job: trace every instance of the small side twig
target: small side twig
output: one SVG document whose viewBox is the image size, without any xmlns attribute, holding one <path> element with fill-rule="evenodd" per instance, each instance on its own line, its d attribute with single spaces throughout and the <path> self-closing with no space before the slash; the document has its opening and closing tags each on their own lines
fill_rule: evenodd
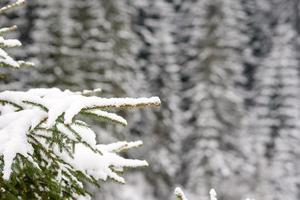
<svg viewBox="0 0 300 200">
<path fill-rule="evenodd" d="M 19 7 L 25 4 L 27 2 L 24 0 L 18 0 L 17 2 L 10 4 L 1 8 L 0 9 L 0 14 L 4 13 L 14 8 Z"/>
</svg>

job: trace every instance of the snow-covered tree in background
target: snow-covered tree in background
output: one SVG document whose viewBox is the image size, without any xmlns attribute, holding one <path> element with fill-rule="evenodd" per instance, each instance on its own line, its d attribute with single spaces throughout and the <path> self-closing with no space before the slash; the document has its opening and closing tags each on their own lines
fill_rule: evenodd
<svg viewBox="0 0 300 200">
<path fill-rule="evenodd" d="M 179 47 L 181 50 L 178 55 L 179 65 L 186 66 L 181 71 L 184 84 L 182 89 L 185 120 L 185 129 L 186 137 L 182 140 L 181 151 L 182 165 L 181 169 L 178 173 L 182 178 L 180 183 L 186 188 L 188 192 L 194 194 L 197 198 L 206 199 L 206 191 L 213 186 L 216 187 L 225 198 L 236 198 L 239 194 L 233 194 L 230 190 L 226 189 L 222 190 L 222 184 L 230 185 L 230 188 L 235 188 L 240 186 L 239 179 L 235 174 L 241 173 L 244 159 L 242 158 L 241 147 L 239 143 L 241 136 L 241 118 L 243 115 L 243 100 L 237 86 L 242 80 L 243 62 L 243 51 L 247 42 L 247 37 L 243 33 L 244 29 L 245 17 L 240 1 L 222 0 L 200 0 L 192 3 L 189 1 L 183 1 L 180 11 L 182 13 L 180 29 L 178 32 Z"/>
<path fill-rule="evenodd" d="M 144 156 L 151 162 L 153 167 L 146 172 L 146 179 L 153 188 L 153 194 L 154 198 L 162 199 L 171 198 L 170 192 L 174 186 L 176 178 L 177 166 L 179 166 L 180 160 L 178 152 L 180 152 L 180 135 L 184 135 L 185 133 L 181 126 L 182 113 L 180 111 L 180 80 L 179 67 L 176 62 L 176 48 L 174 34 L 176 30 L 175 11 L 175 6 L 171 1 L 161 0 L 155 0 L 151 1 L 143 0 L 129 2 L 133 9 L 133 23 L 132 27 L 134 31 L 138 36 L 140 43 L 137 60 L 143 74 L 144 74 L 147 86 L 149 92 L 161 97 L 164 108 L 163 112 L 156 112 L 155 115 L 146 115 L 145 118 L 152 123 L 147 124 L 143 123 L 138 130 L 144 137 L 146 141 L 151 141 L 147 148 L 154 151 L 146 152 Z M 146 133 L 149 131 L 154 133 L 150 135 Z"/>
<path fill-rule="evenodd" d="M 78 115 L 93 117 L 102 120 L 127 125 L 126 120 L 120 116 L 106 111 L 116 109 L 160 106 L 160 101 L 158 97 L 136 99 L 132 98 L 103 98 L 89 95 L 94 91 L 74 92 L 54 88 L 50 89 L 33 89 L 24 92 L 18 91 L 5 91 L 0 93 L 0 145 L 0 195 L 1 199 L 67 199 L 90 198 L 84 183 L 89 182 L 99 186 L 98 180 L 105 181 L 109 178 L 121 183 L 126 181 L 119 175 L 126 168 L 148 166 L 146 161 L 123 158 L 119 153 L 141 145 L 142 141 L 132 142 L 119 142 L 108 144 L 100 144 L 96 142 L 96 133 L 83 121 L 77 118 Z M 18 68 L 24 65 L 32 65 L 31 63 L 15 60 L 5 52 L 5 48 L 21 46 L 18 40 L 1 38 L 0 57 L 1 67 L 9 67 Z M 20 0 L 15 3 L 0 9 L 0 14 L 25 3 L 25 0 Z M 0 29 L 1 34 L 14 30 L 15 26 Z"/>
<path fill-rule="evenodd" d="M 20 60 L 16 60 L 9 56 L 5 49 L 10 48 L 19 47 L 21 46 L 21 42 L 15 39 L 5 39 L 5 35 L 17 29 L 17 26 L 13 25 L 15 26 L 10 26 L 1 28 L 0 31 L 0 46 L 1 58 L 0 63 L 0 67 L 4 67 L 19 68 L 27 65 L 32 66 L 33 64 L 29 62 L 27 62 Z M 23 5 L 26 2 L 22 1 L 17 1 L 16 3 L 5 6 L 0 9 L 0 14 L 2 14 L 2 15 L 6 12 L 10 11 L 13 8 L 17 6 Z"/>
<path fill-rule="evenodd" d="M 19 31 L 13 31 L 7 32 L 6 37 L 9 38 L 17 38 L 22 40 L 22 45 L 26 45 L 29 40 L 28 38 L 30 34 L 30 26 L 29 21 L 30 23 L 31 14 L 27 15 L 26 9 L 13 9 L 8 12 L 2 13 L 0 19 L 1 27 L 8 27 L 13 24 L 17 26 Z M 14 89 L 18 89 L 23 87 L 27 75 L 25 75 L 25 79 L 20 76 L 23 76 L 23 71 L 27 71 L 27 68 L 21 68 L 18 70 L 12 70 L 8 68 L 0 68 L 1 74 L 2 75 L 0 79 L 1 83 L 0 86 L 1 90 Z M 23 50 L 25 48 L 12 48 L 8 50 L 17 58 L 23 60 L 28 58 L 28 52 Z M 0 7 L 16 2 L 12 0 L 4 0 L 0 2 Z M 22 29 L 22 35 L 20 32 Z M 32 69 L 34 68 L 29 68 Z"/>
<path fill-rule="evenodd" d="M 80 81 L 89 88 L 94 88 L 101 84 L 103 90 L 118 96 L 125 94 L 131 96 L 137 93 L 133 91 L 139 87 L 136 83 L 139 79 L 136 74 L 138 68 L 134 60 L 134 51 L 132 43 L 134 43 L 134 36 L 130 29 L 130 23 L 125 3 L 121 1 L 98 1 L 96 0 L 87 2 L 77 1 L 71 1 L 70 23 L 74 24 L 72 28 L 71 40 L 77 43 L 75 46 L 76 50 L 74 59 L 79 71 L 85 73 L 78 73 L 76 80 Z"/>
<path fill-rule="evenodd" d="M 279 20 L 275 26 L 275 30 L 272 39 L 272 48 L 270 52 L 259 67 L 256 73 L 256 88 L 258 93 L 256 99 L 257 129 L 255 129 L 257 149 L 259 159 L 258 168 L 257 166 L 259 180 L 256 180 L 258 193 L 256 198 L 269 200 L 274 199 L 282 199 L 287 198 L 292 200 L 299 198 L 297 191 L 299 190 L 299 164 L 297 156 L 300 153 L 297 147 L 300 141 L 299 130 L 299 65 L 295 51 L 295 33 L 289 24 L 284 21 Z"/>
<path fill-rule="evenodd" d="M 107 184 L 99 190 L 96 199 L 147 200 L 172 198 L 171 193 L 174 184 L 180 184 L 186 191 L 186 195 L 192 199 L 208 198 L 207 192 L 210 187 L 216 187 L 221 200 L 234 200 L 256 195 L 257 199 L 274 197 L 280 194 L 276 190 L 283 191 L 285 196 L 279 198 L 298 200 L 299 188 L 296 182 L 298 171 L 291 168 L 299 169 L 298 148 L 293 146 L 298 139 L 292 134 L 299 131 L 299 126 L 287 127 L 286 123 L 293 123 L 292 111 L 286 115 L 282 114 L 287 106 L 295 107 L 300 104 L 299 100 L 296 104 L 296 82 L 300 77 L 292 77 L 294 85 L 273 77 L 269 87 L 266 82 L 274 73 L 276 63 L 286 69 L 292 71 L 290 65 L 299 59 L 299 46 L 300 20 L 298 0 L 153 0 L 124 1 L 120 0 L 109 1 L 99 0 L 82 1 L 78 0 L 30 0 L 25 8 L 3 14 L 0 19 L 1 25 L 7 26 L 18 24 L 19 31 L 10 32 L 6 38 L 20 38 L 25 48 L 12 48 L 7 51 L 16 56 L 17 60 L 29 60 L 36 63 L 38 67 L 15 70 L 0 67 L 1 73 L 8 74 L 5 79 L 0 79 L 2 90 L 11 88 L 24 90 L 33 87 L 48 87 L 55 86 L 76 91 L 101 87 L 103 91 L 85 91 L 86 96 L 97 93 L 103 96 L 147 96 L 151 94 L 161 96 L 163 104 L 161 111 L 155 112 L 144 110 L 128 114 L 122 111 L 118 113 L 130 121 L 128 128 L 103 122 L 99 128 L 97 121 L 87 121 L 98 134 L 97 141 L 101 143 L 108 143 L 123 140 L 133 141 L 141 139 L 147 141 L 145 146 L 137 151 L 125 153 L 124 157 L 142 157 L 151 162 L 151 168 L 131 174 L 126 179 L 129 185 Z M 282 121 L 277 127 L 279 137 L 261 133 L 271 128 L 265 121 L 272 119 Z M 3 0 L 0 5 L 4 5 L 15 0 Z M 290 76 L 282 69 L 281 76 Z M 265 91 L 274 91 L 274 96 Z M 279 103 L 277 107 L 268 106 Z M 132 134 L 121 134 L 128 131 Z M 242 108 L 243 103 L 247 109 Z"/>
<path fill-rule="evenodd" d="M 111 95 L 127 95 L 131 96 L 136 95 L 135 89 L 139 85 L 133 84 L 133 80 L 139 80 L 135 73 L 137 69 L 134 60 L 134 50 L 130 44 L 134 38 L 130 32 L 128 18 L 122 1 L 99 1 L 95 0 L 84 2 L 78 0 L 66 1 L 40 1 L 34 0 L 29 2 L 36 16 L 31 32 L 32 36 L 32 44 L 28 46 L 29 51 L 36 62 L 40 63 L 44 67 L 32 73 L 32 78 L 29 82 L 29 85 L 48 86 L 54 85 L 64 88 L 72 88 L 76 89 L 84 87 L 88 89 L 98 88 L 100 84 L 102 89 Z M 42 78 L 44 74 L 51 74 L 47 79 Z"/>
<path fill-rule="evenodd" d="M 247 19 L 245 24 L 246 28 L 246 33 L 249 38 L 244 56 L 245 61 L 243 74 L 245 78 L 245 81 L 242 85 L 244 89 L 243 97 L 245 98 L 245 111 L 241 133 L 243 135 L 240 141 L 243 148 L 243 153 L 245 156 L 245 164 L 243 167 L 244 171 L 240 178 L 242 177 L 245 187 L 240 187 L 241 193 L 248 196 L 254 196 L 254 192 L 257 186 L 256 164 L 260 158 L 254 153 L 257 143 L 256 137 L 257 117 L 253 111 L 255 106 L 256 88 L 255 74 L 264 57 L 269 51 L 271 46 L 270 31 L 267 26 L 269 19 L 264 11 L 265 11 L 265 7 L 261 6 L 262 1 L 250 0 L 242 0 L 241 3 Z"/>
<path fill-rule="evenodd" d="M 90 89 L 101 87 L 101 95 L 120 97 L 125 96 L 131 97 L 150 94 L 141 89 L 145 84 L 141 76 L 137 72 L 140 70 L 135 61 L 135 45 L 136 41 L 130 27 L 130 21 L 127 7 L 123 1 L 104 1 L 92 0 L 87 2 L 83 2 L 79 0 L 55 1 L 43 1 L 33 0 L 28 2 L 27 12 L 32 12 L 35 17 L 34 19 L 27 18 L 34 25 L 30 28 L 30 39 L 29 44 L 25 46 L 29 53 L 28 57 L 32 59 L 34 62 L 43 67 L 28 71 L 25 75 L 32 77 L 26 80 L 23 87 L 49 87 L 54 86 L 64 89 L 66 88 L 75 90 Z M 131 126 L 135 126 L 140 112 L 139 111 L 125 117 L 130 120 L 132 125 L 127 128 L 129 131 Z M 122 139 L 126 139 L 118 127 L 116 133 L 117 134 L 107 136 L 110 141 L 115 139 L 115 135 L 119 135 Z M 123 117 L 127 114 L 122 113 Z"/>
<path fill-rule="evenodd" d="M 44 66 L 32 69 L 25 75 L 32 77 L 26 80 L 25 84 L 43 87 L 52 87 L 55 85 L 58 87 L 68 87 L 72 86 L 71 79 L 72 75 L 77 71 L 72 60 L 64 51 L 68 44 L 71 40 L 69 39 L 71 31 L 70 22 L 68 18 L 69 7 L 70 1 L 62 1 L 54 0 L 52 1 L 28 1 L 27 12 L 31 12 L 35 16 L 34 19 L 30 19 L 32 24 L 30 28 L 30 39 L 29 44 L 25 46 L 29 59 L 36 63 L 39 66 Z"/>
</svg>

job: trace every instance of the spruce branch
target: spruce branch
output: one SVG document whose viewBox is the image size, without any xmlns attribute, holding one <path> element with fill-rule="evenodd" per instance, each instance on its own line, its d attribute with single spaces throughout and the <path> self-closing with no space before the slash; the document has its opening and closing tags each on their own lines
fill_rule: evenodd
<svg viewBox="0 0 300 200">
<path fill-rule="evenodd" d="M 109 98 L 111 99 L 102 98 L 102 102 L 101 105 L 97 105 L 86 108 L 82 109 L 84 110 L 97 109 L 102 109 L 106 110 L 111 109 L 125 109 L 144 108 L 156 108 L 160 107 L 161 103 L 161 102 L 158 97 L 152 97 L 148 98 L 125 98 L 121 99 L 117 98 Z"/>
<path fill-rule="evenodd" d="M 18 0 L 17 2 L 7 5 L 1 8 L 0 9 L 0 14 L 2 14 L 18 7 L 22 6 L 27 2 L 24 0 Z"/>
<path fill-rule="evenodd" d="M 6 33 L 15 31 L 16 29 L 17 31 L 17 27 L 18 26 L 14 25 L 9 27 L 4 27 L 0 29 L 0 35 L 6 34 Z"/>
<path fill-rule="evenodd" d="M 17 61 L 20 66 L 23 67 L 32 67 L 36 65 L 32 62 L 25 61 L 21 60 Z"/>
<path fill-rule="evenodd" d="M 113 152 L 117 152 L 118 153 L 126 151 L 130 150 L 128 149 L 136 148 L 143 145 L 143 142 L 142 141 L 138 141 L 132 142 L 122 141 L 124 142 L 119 142 L 108 145 L 108 149 L 110 146 L 113 147 Z"/>
<path fill-rule="evenodd" d="M 14 106 L 17 110 L 15 111 L 23 110 L 23 107 L 19 105 L 16 103 L 6 100 L 1 100 L 0 98 L 0 103 L 3 105 L 8 104 Z"/>
<path fill-rule="evenodd" d="M 22 45 L 20 41 L 16 39 L 6 39 L 6 40 L 2 37 L 0 37 L 0 48 L 7 48 L 20 47 Z"/>
<path fill-rule="evenodd" d="M 89 117 L 94 117 L 100 120 L 106 121 L 110 121 L 114 123 L 120 124 L 124 126 L 127 126 L 127 121 L 122 117 L 116 114 L 107 112 L 106 111 L 98 110 L 88 110 L 84 111 L 79 112 L 84 115 L 91 116 Z"/>
<path fill-rule="evenodd" d="M 122 142 L 111 144 L 98 144 L 96 140 L 96 133 L 85 123 L 75 119 L 79 114 L 93 115 L 111 122 L 127 125 L 126 119 L 116 114 L 107 112 L 104 109 L 121 109 L 155 107 L 160 105 L 159 97 L 143 98 L 102 98 L 95 96 L 102 91 L 98 89 L 79 92 L 64 91 L 55 88 L 51 89 L 35 89 L 24 92 L 10 91 L 0 92 L 0 104 L 1 108 L 0 121 L 0 175 L 1 190 L 4 189 L 4 199 L 12 198 L 47 199 L 50 192 L 53 199 L 75 199 L 89 194 L 83 183 L 88 182 L 98 186 L 98 180 L 104 181 L 111 179 L 121 183 L 126 183 L 120 173 L 129 168 L 145 167 L 149 164 L 144 160 L 129 159 L 121 156 L 118 153 L 140 146 L 143 142 Z M 0 36 L 0 66 L 19 68 L 23 66 L 32 66 L 32 63 L 14 59 L 7 54 L 3 48 L 21 47 L 21 42 L 14 39 L 6 39 Z M 0 14 L 25 4 L 25 0 L 19 0 L 0 9 Z M 16 26 L 0 28 L 0 35 L 16 30 Z"/>
</svg>

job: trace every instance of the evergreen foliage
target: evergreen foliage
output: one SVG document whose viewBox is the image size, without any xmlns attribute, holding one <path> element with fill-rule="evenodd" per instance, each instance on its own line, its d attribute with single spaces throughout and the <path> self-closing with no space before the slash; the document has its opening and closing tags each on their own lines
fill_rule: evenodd
<svg viewBox="0 0 300 200">
<path fill-rule="evenodd" d="M 96 133 L 84 121 L 77 119 L 78 115 L 91 116 L 106 122 L 112 122 L 127 125 L 126 120 L 122 117 L 106 111 L 113 109 L 124 109 L 150 107 L 156 107 L 160 105 L 160 101 L 157 97 L 136 99 L 132 98 L 103 98 L 92 95 L 97 91 L 72 92 L 68 90 L 63 91 L 56 88 L 50 89 L 32 89 L 26 92 L 14 91 L 5 91 L 0 93 L 1 112 L 0 119 L 0 185 L 0 199 L 90 199 L 89 193 L 83 185 L 88 182 L 99 186 L 98 180 L 105 181 L 109 178 L 121 183 L 126 181 L 119 175 L 127 168 L 143 167 L 148 165 L 146 161 L 123 158 L 119 153 L 140 146 L 143 142 L 119 142 L 108 144 L 97 144 L 96 139 Z M 18 40 L 1 38 L 1 66 L 17 68 L 24 65 L 32 65 L 31 63 L 15 60 L 7 54 L 4 48 L 15 47 L 22 45 Z M 25 3 L 21 0 L 0 9 L 0 14 Z M 16 26 L 2 29 L 0 31 L 2 34 L 16 29 Z"/>
<path fill-rule="evenodd" d="M 0 57 L 0 67 L 6 67 L 19 68 L 23 66 L 32 66 L 33 64 L 29 62 L 27 62 L 20 60 L 16 60 L 14 59 L 10 56 L 8 54 L 4 49 L 17 47 L 21 46 L 21 42 L 15 39 L 5 39 L 4 36 L 8 33 L 16 30 L 17 28 L 17 26 L 13 25 L 15 26 L 5 27 L 1 28 L 0 31 Z M 24 0 L 20 0 L 15 3 L 11 4 L 10 4 L 1 8 L 0 9 L 0 14 L 7 12 L 16 7 L 24 4 L 25 2 Z"/>
<path fill-rule="evenodd" d="M 299 79 L 299 62 L 300 4 L 298 0 L 144 0 L 113 1 L 97 0 L 82 1 L 78 0 L 30 0 L 25 9 L 3 13 L 0 19 L 2 26 L 15 30 L 14 24 L 18 25 L 19 31 L 7 32 L 8 28 L 0 31 L 3 40 L 2 49 L 8 52 L 7 56 L 16 55 L 16 64 L 21 64 L 21 69 L 1 68 L 0 70 L 11 75 L 4 79 L 0 79 L 2 90 L 13 89 L 24 90 L 33 87 L 59 87 L 61 94 L 79 95 L 79 93 L 64 90 L 80 91 L 84 88 L 91 89 L 82 94 L 88 96 L 129 97 L 154 95 L 162 97 L 162 110 L 151 112 L 145 110 L 129 113 L 122 111 L 116 111 L 130 122 L 124 131 L 125 120 L 104 110 L 90 111 L 82 111 L 77 119 L 88 123 L 97 134 L 98 143 L 108 143 L 126 140 L 131 141 L 140 140 L 147 141 L 139 151 L 131 151 L 120 154 L 127 158 L 137 157 L 146 159 L 152 166 L 141 172 L 137 171 L 126 178 L 127 185 L 106 184 L 92 196 L 96 199 L 145 200 L 168 199 L 174 198 L 173 189 L 176 184 L 180 184 L 190 199 L 209 199 L 208 191 L 212 186 L 218 190 L 218 199 L 231 200 L 245 199 L 249 196 L 258 199 L 278 199 L 299 200 L 299 131 Z M 25 48 L 10 48 L 3 45 L 10 38 L 20 38 Z M 20 60 L 29 60 L 42 67 L 24 68 Z M 101 123 L 101 127 L 96 126 L 98 120 L 88 120 L 92 118 L 109 121 L 114 123 Z M 8 66 L 4 55 L 1 65 Z M 2 5 L 15 0 L 2 0 Z M 101 92 L 92 90 L 99 87 L 103 88 Z M 121 134 L 128 131 L 132 134 Z"/>
<path fill-rule="evenodd" d="M 150 152 L 146 152 L 143 156 L 152 163 L 153 167 L 145 173 L 150 185 L 160 185 L 156 187 L 154 193 L 161 198 L 171 198 L 169 193 L 172 189 L 177 181 L 175 177 L 181 161 L 179 159 L 181 136 L 185 134 L 181 121 L 182 117 L 182 113 L 180 110 L 180 80 L 179 67 L 176 62 L 176 49 L 174 36 L 176 29 L 175 8 L 170 2 L 159 0 L 148 1 L 144 0 L 140 1 L 130 1 L 130 6 L 134 7 L 133 18 L 133 31 L 137 34 L 141 44 L 138 49 L 137 61 L 140 66 L 141 70 L 145 76 L 146 84 L 149 93 L 154 94 L 161 97 L 164 108 L 163 112 L 157 112 L 152 115 L 146 115 L 145 118 L 152 123 L 143 124 L 142 128 L 137 129 L 142 136 L 148 140 L 154 141 L 147 147 L 154 150 Z M 161 157 L 169 157 L 163 161 Z M 151 136 L 147 132 L 154 132 Z"/>
<path fill-rule="evenodd" d="M 181 9 L 182 16 L 180 26 L 184 31 L 178 32 L 180 53 L 178 57 L 180 64 L 187 66 L 180 71 L 185 82 L 182 89 L 185 135 L 182 141 L 181 146 L 182 158 L 181 169 L 178 174 L 182 176 L 180 183 L 200 198 L 205 198 L 207 190 L 213 186 L 222 191 L 222 182 L 226 179 L 227 184 L 236 184 L 235 181 L 230 179 L 243 168 L 244 162 L 244 156 L 241 151 L 242 147 L 237 142 L 242 136 L 241 128 L 242 118 L 244 111 L 240 85 L 243 81 L 242 73 L 244 60 L 243 51 L 248 39 L 244 32 L 245 14 L 242 8 L 240 1 L 220 0 L 200 0 L 193 3 L 188 2 L 190 1 L 183 2 Z M 192 20 L 195 16 L 200 20 Z"/>
<path fill-rule="evenodd" d="M 78 0 L 66 1 L 43 1 L 33 0 L 28 3 L 27 12 L 33 13 L 35 17 L 32 21 L 32 26 L 30 32 L 30 43 L 26 48 L 28 51 L 28 55 L 35 63 L 45 67 L 31 71 L 29 75 L 33 78 L 29 80 L 24 85 L 46 87 L 52 86 L 77 90 L 81 88 L 93 89 L 101 87 L 104 93 L 111 96 L 136 95 L 133 91 L 139 88 L 132 81 L 141 79 L 136 74 L 137 66 L 133 58 L 135 53 L 131 43 L 135 43 L 130 31 L 128 21 L 128 15 L 124 9 L 126 8 L 122 1 L 113 1 L 113 2 L 93 0 L 88 2 L 83 2 Z M 49 74 L 46 78 L 42 78 L 44 74 Z"/>
<path fill-rule="evenodd" d="M 257 128 L 255 130 L 257 144 L 261 144 L 258 147 L 258 156 L 262 158 L 260 163 L 258 163 L 258 172 L 260 175 L 257 186 L 257 190 L 264 199 L 281 199 L 288 195 L 293 199 L 297 199 L 297 185 L 299 177 L 297 171 L 297 163 L 293 162 L 299 153 L 296 147 L 300 140 L 298 132 L 299 128 L 299 96 L 298 92 L 299 84 L 299 65 L 295 51 L 294 41 L 295 39 L 295 32 L 290 31 L 288 32 L 285 30 L 290 30 L 290 26 L 279 22 L 272 38 L 272 42 L 273 46 L 271 51 L 265 58 L 257 70 L 256 79 L 256 87 L 258 92 L 256 99 Z M 279 179 L 283 180 L 279 183 L 273 184 Z M 283 177 L 291 177 L 284 180 Z M 264 191 L 275 191 L 271 193 Z"/>
</svg>

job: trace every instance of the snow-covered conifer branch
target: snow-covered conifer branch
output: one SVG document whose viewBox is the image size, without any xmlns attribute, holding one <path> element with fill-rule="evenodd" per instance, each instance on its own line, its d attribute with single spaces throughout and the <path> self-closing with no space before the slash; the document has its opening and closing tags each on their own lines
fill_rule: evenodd
<svg viewBox="0 0 300 200">
<path fill-rule="evenodd" d="M 25 197 L 29 199 L 48 199 L 50 191 L 52 199 L 89 199 L 88 191 L 84 187 L 84 182 L 89 182 L 99 187 L 99 180 L 105 181 L 109 179 L 114 180 L 120 183 L 126 183 L 121 174 L 127 168 L 145 167 L 149 164 L 144 160 L 130 159 L 122 157 L 119 153 L 142 145 L 142 141 L 132 142 L 118 142 L 110 144 L 97 144 L 96 133 L 84 122 L 75 118 L 80 114 L 84 114 L 127 126 L 127 122 L 123 117 L 105 111 L 111 109 L 138 108 L 147 107 L 156 107 L 160 105 L 160 101 L 158 97 L 144 98 L 104 98 L 93 96 L 98 94 L 101 90 L 86 90 L 82 92 L 72 92 L 68 90 L 62 91 L 56 88 L 50 89 L 33 89 L 25 92 L 11 91 L 0 92 L 0 199 Z M 14 39 L 6 39 L 0 36 L 0 66 L 18 68 L 22 66 L 32 66 L 33 64 L 29 62 L 15 60 L 7 54 L 4 48 L 19 47 L 22 43 Z M 0 9 L 0 14 L 13 8 L 24 4 L 25 0 L 21 0 Z M 15 30 L 16 26 L 0 28 L 0 35 Z"/>
<path fill-rule="evenodd" d="M 11 57 L 2 49 L 0 47 L 0 66 L 6 67 L 9 66 L 7 67 L 19 68 L 20 66 L 18 62 L 16 61 Z"/>
<path fill-rule="evenodd" d="M 14 25 L 10 27 L 5 27 L 0 29 L 0 35 L 2 35 L 13 31 L 17 30 L 17 26 L 15 25 Z"/>
<path fill-rule="evenodd" d="M 98 118 L 114 122 L 114 123 L 118 123 L 124 126 L 128 125 L 127 124 L 127 121 L 122 117 L 116 114 L 107 112 L 106 111 L 98 110 L 86 110 L 88 111 L 83 111 L 80 113 L 87 115 L 96 116 L 94 117 Z"/>
<path fill-rule="evenodd" d="M 17 7 L 19 7 L 25 4 L 27 2 L 24 0 L 18 0 L 17 2 L 10 4 L 1 8 L 0 9 L 0 14 L 4 13 L 5 12 L 9 11 Z"/>
<path fill-rule="evenodd" d="M 16 104 L 22 107 L 28 107 L 28 103 L 32 105 L 38 105 L 47 109 L 48 111 L 48 123 L 47 121 L 49 127 L 53 125 L 59 116 L 64 115 L 64 119 L 66 124 L 70 124 L 75 116 L 81 112 L 85 114 L 92 114 L 118 122 L 122 124 L 126 124 L 126 121 L 121 117 L 114 114 L 108 113 L 103 111 L 103 110 L 120 108 L 119 109 L 141 108 L 146 107 L 156 107 L 160 105 L 160 101 L 158 97 L 142 98 L 104 98 L 92 96 L 90 97 L 83 96 L 68 90 L 64 91 L 54 88 L 50 89 L 38 89 L 30 90 L 26 92 L 21 92 L 7 91 L 0 93 L 0 101 L 7 102 L 11 102 Z"/>
<path fill-rule="evenodd" d="M 102 103 L 95 103 L 99 100 L 96 98 L 91 99 L 88 101 L 86 101 L 86 107 L 81 108 L 84 109 L 98 109 L 96 108 L 103 109 L 114 109 L 112 108 L 123 109 L 142 108 L 152 108 L 159 107 L 161 103 L 158 97 L 152 97 L 148 98 L 109 98 L 111 99 L 106 98 L 102 98 Z"/>
<path fill-rule="evenodd" d="M 125 179 L 118 174 L 126 168 L 131 168 L 147 166 L 147 162 L 143 160 L 127 159 L 120 156 L 117 153 L 142 145 L 142 141 L 132 142 L 128 142 L 124 141 L 110 144 L 97 144 L 96 139 L 96 133 L 84 122 L 74 119 L 78 114 L 95 115 L 108 120 L 126 125 L 127 123 L 125 119 L 113 113 L 101 110 L 101 108 L 130 108 L 150 106 L 158 106 L 160 102 L 159 98 L 155 97 L 147 98 L 104 98 L 92 96 L 88 97 L 68 90 L 64 91 L 54 88 L 50 89 L 33 89 L 25 92 L 9 91 L 0 92 L 0 109 L 1 113 L 0 118 L 0 156 L 3 156 L 3 167 L 2 175 L 4 180 L 8 180 L 14 177 L 14 164 L 20 157 L 38 170 L 42 170 L 46 166 L 53 165 L 53 170 L 60 169 L 60 175 L 52 177 L 60 181 L 64 180 L 69 184 L 73 182 L 69 187 L 74 188 L 80 188 L 77 183 L 83 183 L 85 179 L 96 184 L 98 179 L 105 181 L 109 178 L 123 184 Z"/>
<path fill-rule="evenodd" d="M 121 141 L 123 142 L 118 142 L 102 146 L 101 147 L 108 151 L 113 152 L 121 152 L 129 150 L 129 149 L 138 147 L 142 145 L 144 143 L 141 141 L 131 142 Z"/>
<path fill-rule="evenodd" d="M 15 60 L 3 49 L 6 48 L 18 47 L 22 45 L 20 41 L 16 39 L 5 39 L 2 35 L 17 29 L 17 26 L 13 25 L 15 26 L 1 28 L 0 31 L 0 67 L 6 67 L 19 68 L 25 66 L 27 67 L 28 66 L 30 67 L 34 65 L 33 63 L 20 60 Z M 19 0 L 15 3 L 11 4 L 4 7 L 0 8 L 0 14 L 19 6 L 23 5 L 25 2 L 25 0 Z"/>
<path fill-rule="evenodd" d="M 5 48 L 18 47 L 22 45 L 20 41 L 15 39 L 6 39 L 6 40 L 2 37 L 0 37 L 0 48 Z"/>
<path fill-rule="evenodd" d="M 184 193 L 180 187 L 176 187 L 174 193 L 176 197 L 176 200 L 189 200 L 186 198 Z"/>
</svg>

